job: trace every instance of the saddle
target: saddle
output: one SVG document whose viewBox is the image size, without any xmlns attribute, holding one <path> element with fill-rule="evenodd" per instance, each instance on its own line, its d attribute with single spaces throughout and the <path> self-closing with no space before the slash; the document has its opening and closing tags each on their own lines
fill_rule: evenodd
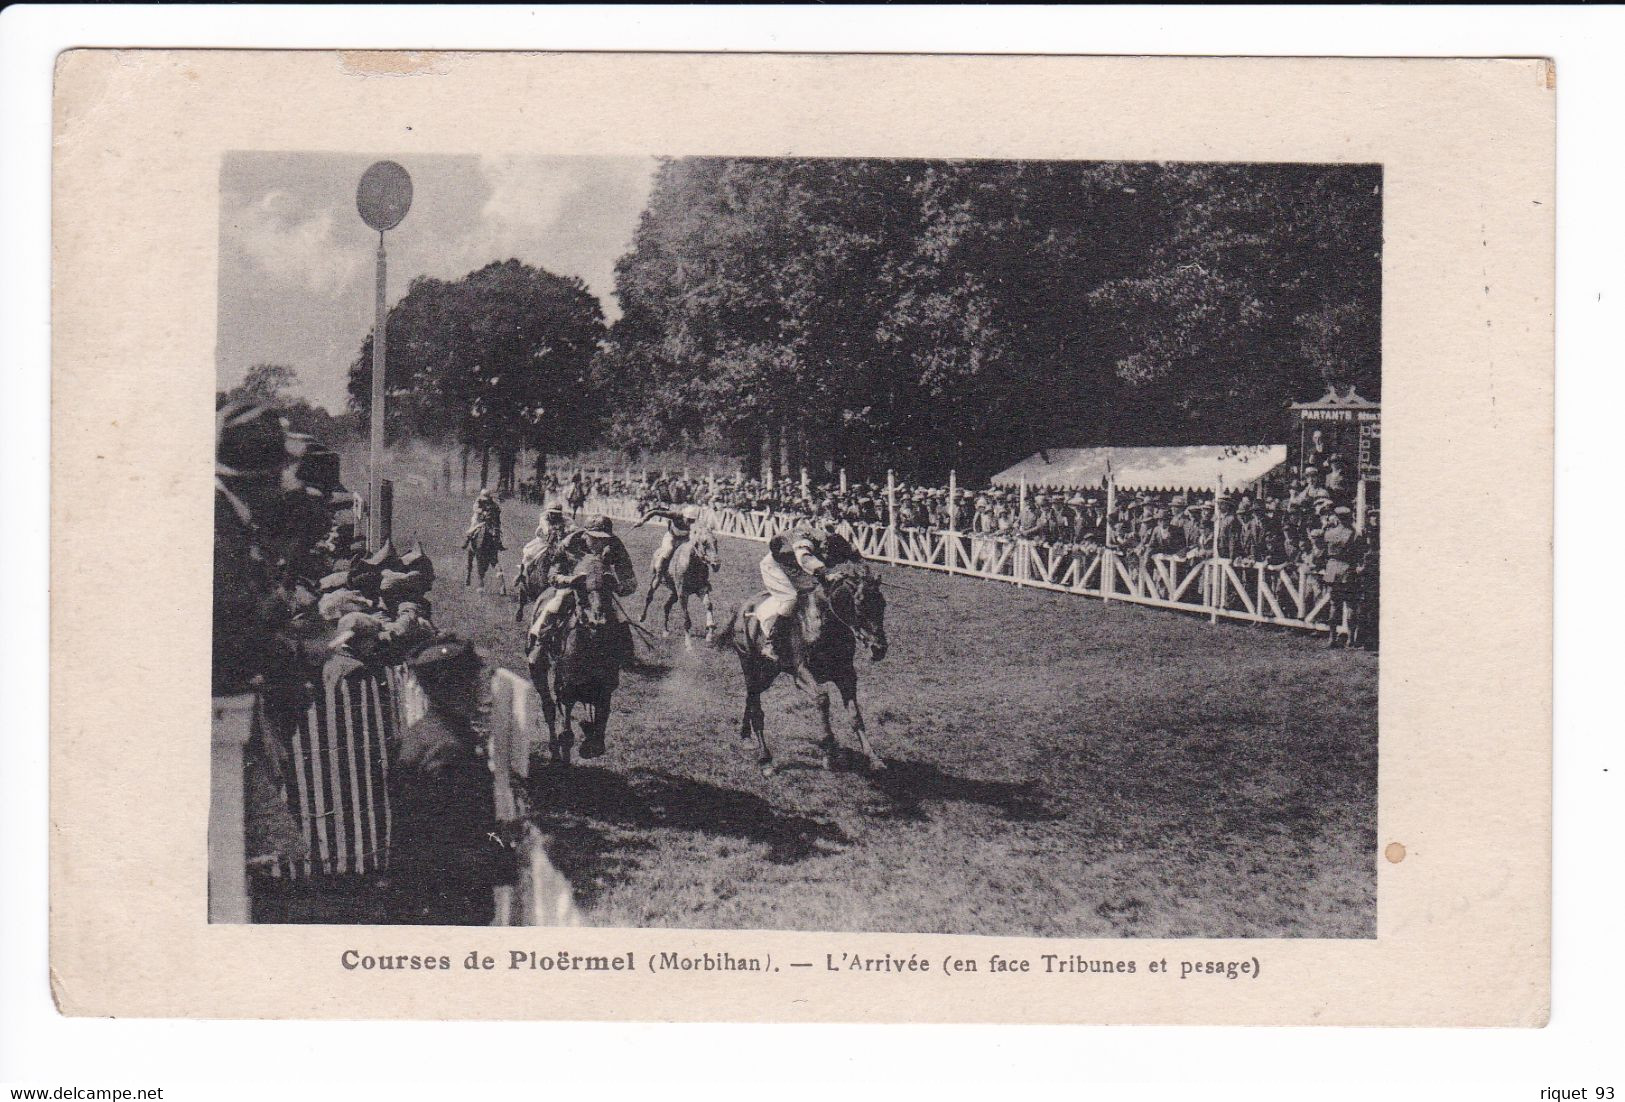
<svg viewBox="0 0 1625 1102">
<path fill-rule="evenodd" d="M 817 643 L 822 633 L 824 613 L 815 603 L 826 599 L 821 591 L 816 589 L 805 592 L 799 597 L 791 614 L 779 617 L 775 622 L 770 637 L 765 640 L 776 655 L 782 658 L 790 657 L 792 648 L 796 645 L 796 636 L 792 634 L 792 626 L 798 631 L 800 648 L 803 654 Z M 770 595 L 761 592 L 751 606 L 750 616 L 760 631 L 761 623 L 758 613 L 760 606 Z"/>
</svg>

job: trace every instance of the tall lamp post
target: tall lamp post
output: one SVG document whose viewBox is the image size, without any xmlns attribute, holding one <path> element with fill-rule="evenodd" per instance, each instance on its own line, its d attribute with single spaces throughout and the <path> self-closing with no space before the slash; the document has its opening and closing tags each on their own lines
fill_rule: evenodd
<svg viewBox="0 0 1625 1102">
<path fill-rule="evenodd" d="M 398 225 L 409 212 L 413 195 L 411 178 L 403 167 L 392 161 L 380 161 L 370 166 L 361 177 L 357 192 L 357 209 L 363 221 L 379 235 L 376 263 L 375 323 L 373 333 L 367 542 L 369 550 L 376 550 L 387 538 L 383 523 L 382 483 L 385 407 L 386 319 L 386 259 L 384 232 Z"/>
</svg>

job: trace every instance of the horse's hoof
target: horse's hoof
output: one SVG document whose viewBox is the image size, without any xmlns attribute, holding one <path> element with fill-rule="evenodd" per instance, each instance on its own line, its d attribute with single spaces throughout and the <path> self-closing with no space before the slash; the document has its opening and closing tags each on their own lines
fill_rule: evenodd
<svg viewBox="0 0 1625 1102">
<path fill-rule="evenodd" d="M 777 771 L 776 765 L 772 761 L 760 762 L 759 767 L 764 778 L 771 778 L 775 776 Z"/>
<path fill-rule="evenodd" d="M 606 751 L 606 745 L 604 739 L 588 738 L 581 743 L 579 754 L 583 759 L 591 759 L 603 756 Z"/>
<path fill-rule="evenodd" d="M 839 771 L 839 763 L 837 754 L 833 752 L 827 752 L 823 758 L 823 767 L 826 772 L 835 772 Z"/>
<path fill-rule="evenodd" d="M 877 772 L 886 770 L 887 766 L 883 759 L 876 756 L 868 758 L 868 768 L 873 772 Z"/>
</svg>

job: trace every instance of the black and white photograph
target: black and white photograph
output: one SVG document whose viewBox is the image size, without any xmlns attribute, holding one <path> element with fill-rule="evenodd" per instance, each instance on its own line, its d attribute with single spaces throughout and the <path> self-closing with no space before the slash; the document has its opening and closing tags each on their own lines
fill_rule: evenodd
<svg viewBox="0 0 1625 1102">
<path fill-rule="evenodd" d="M 1041 938 L 1376 938 L 1385 179 L 1382 163 L 490 154 L 344 152 L 233 151 L 220 162 L 208 911 L 210 923 L 648 928 L 983 935 Z"/>
</svg>

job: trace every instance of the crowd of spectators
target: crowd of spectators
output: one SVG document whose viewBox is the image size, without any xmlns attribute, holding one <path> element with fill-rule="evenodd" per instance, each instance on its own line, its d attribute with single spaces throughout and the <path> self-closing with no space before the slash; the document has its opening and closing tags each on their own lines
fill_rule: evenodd
<svg viewBox="0 0 1625 1102">
<path fill-rule="evenodd" d="M 254 694 L 256 723 L 244 751 L 245 845 L 254 879 L 255 921 L 479 923 L 490 920 L 493 887 L 503 875 L 499 856 L 488 853 L 487 834 L 495 829 L 490 777 L 478 757 L 472 714 L 478 691 L 479 658 L 467 643 L 439 632 L 429 616 L 434 567 L 420 545 L 403 556 L 388 542 L 369 555 L 348 514 L 355 499 L 339 482 L 339 457 L 316 441 L 290 433 L 275 411 L 252 402 L 228 401 L 217 409 L 213 656 L 213 695 Z M 424 699 L 423 718 L 403 726 L 397 699 L 408 666 Z M 452 852 L 460 855 L 454 867 L 440 867 Z"/>
<path fill-rule="evenodd" d="M 1180 491 L 1120 491 L 1110 496 L 1103 488 L 996 485 L 974 490 L 897 483 L 889 499 L 885 485 L 858 481 L 846 487 L 781 482 L 774 485 L 738 477 L 698 479 L 660 472 L 616 474 L 582 473 L 588 494 L 628 497 L 642 505 L 695 503 L 744 512 L 770 513 L 793 520 L 819 519 L 921 530 L 952 530 L 984 537 L 1029 540 L 1036 544 L 1193 558 L 1216 556 L 1245 564 L 1284 566 L 1299 562 L 1318 566 L 1323 559 L 1323 533 L 1338 523 L 1374 538 L 1378 513 L 1370 509 L 1361 524 L 1355 519 L 1356 496 L 1339 460 L 1334 460 L 1326 477 L 1315 467 L 1266 479 L 1233 494 L 1215 495 Z M 553 479 L 549 491 L 562 497 L 574 479 L 569 475 Z"/>
<path fill-rule="evenodd" d="M 1375 508 L 1356 518 L 1356 485 L 1341 456 L 1332 455 L 1325 467 L 1283 468 L 1238 491 L 1220 495 L 1182 491 L 1106 491 L 1101 485 L 1076 487 L 995 485 L 974 489 L 895 483 L 891 494 L 881 483 L 811 484 L 783 480 L 773 483 L 738 476 L 697 478 L 673 472 L 572 472 L 551 477 L 549 491 L 563 497 L 578 479 L 589 494 L 632 498 L 640 509 L 657 504 L 695 503 L 750 513 L 770 513 L 792 522 L 809 519 L 921 530 L 956 531 L 985 540 L 1028 540 L 1046 552 L 1089 554 L 1108 549 L 1144 563 L 1154 558 L 1186 562 L 1220 557 L 1239 567 L 1289 572 L 1307 582 L 1312 600 L 1325 588 L 1356 617 L 1375 608 L 1379 514 Z"/>
</svg>

